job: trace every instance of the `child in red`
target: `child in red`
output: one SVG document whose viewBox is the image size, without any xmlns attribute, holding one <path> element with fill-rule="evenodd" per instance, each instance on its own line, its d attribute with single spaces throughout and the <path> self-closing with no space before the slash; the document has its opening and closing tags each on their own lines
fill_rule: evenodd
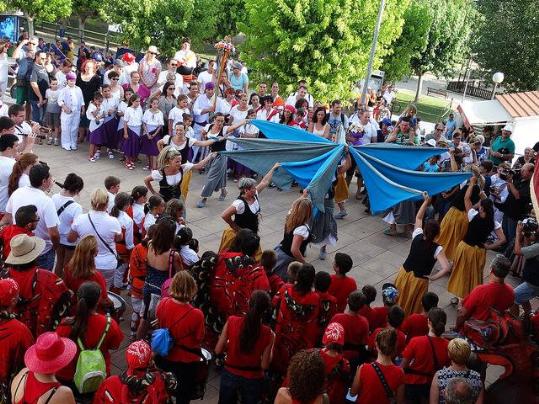
<svg viewBox="0 0 539 404">
<path fill-rule="evenodd" d="M 345 329 L 338 323 L 330 323 L 325 330 L 322 340 L 324 347 L 320 351 L 320 355 L 325 364 L 326 386 L 326 391 L 329 397 L 330 404 L 344 404 L 346 388 L 350 373 L 350 364 L 347 359 L 343 356 L 342 352 L 345 341 Z"/>
<path fill-rule="evenodd" d="M 406 335 L 399 329 L 405 317 L 405 313 L 401 307 L 396 305 L 389 310 L 388 317 L 388 323 L 387 327 L 383 328 L 378 328 L 373 332 L 369 338 L 369 350 L 374 353 L 375 352 L 375 343 L 377 334 L 382 330 L 386 328 L 393 329 L 397 334 L 397 339 L 395 355 L 400 358 L 406 345 Z"/>
<path fill-rule="evenodd" d="M 343 313 L 339 313 L 334 316 L 331 321 L 341 324 L 344 329 L 344 336 L 345 340 L 343 354 L 350 362 L 354 368 L 365 360 L 366 356 L 366 346 L 368 342 L 369 328 L 368 320 L 363 316 L 359 314 L 364 303 L 364 298 L 361 292 L 355 291 L 348 296 L 348 309 Z"/>
<path fill-rule="evenodd" d="M 15 217 L 15 224 L 9 225 L 0 230 L 0 238 L 2 241 L 3 247 L 2 257 L 4 262 L 11 250 L 10 246 L 10 242 L 12 238 L 20 234 L 25 234 L 32 236 L 39 220 L 37 216 L 37 206 L 32 205 L 21 206 L 16 212 Z"/>
<path fill-rule="evenodd" d="M 274 296 L 281 288 L 284 284 L 283 280 L 277 274 L 273 273 L 273 269 L 276 263 L 277 259 L 274 250 L 266 250 L 262 252 L 260 262 L 260 266 L 264 267 L 270 286 L 270 296 Z"/>
<path fill-rule="evenodd" d="M 407 338 L 406 340 L 407 344 L 413 337 L 426 335 L 429 333 L 428 318 L 428 312 L 433 308 L 437 307 L 439 300 L 438 296 L 432 292 L 428 292 L 423 295 L 422 301 L 423 313 L 413 313 L 405 319 L 401 327 L 401 331 L 405 333 Z"/>
<path fill-rule="evenodd" d="M 363 305 L 359 311 L 359 314 L 363 316 L 368 320 L 369 324 L 369 331 L 372 332 L 376 328 L 377 322 L 377 318 L 376 314 L 373 309 L 370 305 L 376 300 L 377 293 L 375 287 L 371 285 L 366 285 L 362 288 L 361 292 L 364 298 Z M 387 319 L 387 312 L 385 316 Z"/>
<path fill-rule="evenodd" d="M 320 311 L 319 315 L 320 333 L 319 342 L 321 339 L 324 331 L 337 311 L 337 301 L 335 297 L 328 292 L 331 282 L 331 278 L 330 274 L 324 271 L 321 271 L 315 274 L 315 291 L 318 293 L 320 301 Z"/>
<path fill-rule="evenodd" d="M 389 283 L 385 283 L 382 287 L 382 294 L 383 306 L 377 307 L 372 308 L 372 320 L 371 329 L 374 330 L 377 328 L 383 328 L 387 327 L 389 310 L 395 305 L 398 295 L 398 291 L 393 284 Z"/>
<path fill-rule="evenodd" d="M 329 293 L 336 297 L 337 301 L 337 310 L 342 313 L 346 308 L 348 296 L 357 289 L 357 285 L 355 279 L 345 275 L 352 269 L 353 261 L 349 255 L 342 253 L 336 253 L 333 265 L 334 275 L 331 275 L 331 285 L 329 291 Z"/>
</svg>

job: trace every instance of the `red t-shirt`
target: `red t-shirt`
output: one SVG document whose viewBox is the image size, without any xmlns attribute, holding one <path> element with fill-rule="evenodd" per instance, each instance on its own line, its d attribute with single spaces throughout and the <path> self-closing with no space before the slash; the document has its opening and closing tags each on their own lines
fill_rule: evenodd
<svg viewBox="0 0 539 404">
<path fill-rule="evenodd" d="M 147 255 L 148 251 L 147 246 L 144 246 L 141 242 L 133 248 L 130 258 L 129 265 L 129 282 L 131 287 L 130 294 L 133 297 L 141 299 L 143 298 L 143 289 L 147 272 Z"/>
<path fill-rule="evenodd" d="M 327 292 L 321 292 L 317 291 L 316 293 L 319 295 L 320 303 L 320 307 L 319 320 L 322 327 L 321 332 L 321 336 L 322 336 L 326 326 L 330 323 L 330 321 L 334 316 L 337 312 L 337 299 L 332 295 Z"/>
<path fill-rule="evenodd" d="M 331 283 L 328 292 L 337 298 L 337 307 L 338 311 L 342 313 L 346 309 L 348 296 L 357 289 L 357 285 L 355 279 L 347 276 L 342 276 L 334 274 L 331 277 Z"/>
<path fill-rule="evenodd" d="M 33 343 L 33 338 L 31 332 L 25 324 L 16 319 L 9 320 L 0 320 L 0 383 L 4 382 L 9 383 L 10 376 L 16 371 L 24 367 L 23 361 L 25 352 Z"/>
<path fill-rule="evenodd" d="M 107 321 L 106 316 L 102 314 L 96 313 L 89 316 L 85 335 L 81 337 L 83 346 L 90 349 L 96 347 L 105 330 Z M 113 350 L 118 348 L 123 340 L 124 336 L 117 322 L 112 318 L 109 330 L 100 348 L 105 360 L 107 369 L 107 375 L 110 375 L 110 354 L 109 350 Z M 72 381 L 75 372 L 78 356 L 78 352 L 69 365 L 56 373 L 56 376 L 63 381 Z M 68 338 L 72 329 L 72 325 L 67 323 L 66 319 L 57 327 L 56 332 L 59 336 Z M 76 350 L 79 350 L 78 345 Z"/>
<path fill-rule="evenodd" d="M 372 308 L 372 313 L 371 315 L 373 320 L 373 324 L 369 323 L 372 331 L 373 331 L 377 328 L 383 328 L 387 326 L 387 321 L 389 309 L 384 306 L 380 306 L 382 307 L 376 307 Z"/>
<path fill-rule="evenodd" d="M 468 315 L 472 318 L 484 321 L 488 320 L 490 316 L 490 309 L 491 307 L 499 311 L 504 311 L 508 309 L 513 305 L 515 296 L 514 291 L 512 287 L 504 283 L 503 284 L 490 282 L 492 283 L 476 286 L 471 292 L 463 301 L 463 306 L 466 310 Z"/>
<path fill-rule="evenodd" d="M 262 354 L 271 343 L 271 329 L 265 325 L 261 325 L 259 336 L 251 352 L 247 353 L 241 352 L 240 345 L 240 336 L 241 328 L 245 317 L 231 316 L 228 320 L 227 333 L 228 337 L 227 350 L 227 355 L 225 363 L 225 367 L 230 373 L 247 378 L 254 379 L 262 379 L 264 375 L 263 371 L 260 367 L 261 363 Z M 255 368 L 259 368 L 259 370 L 247 370 L 239 369 L 235 366 Z"/>
<path fill-rule="evenodd" d="M 410 361 L 408 367 L 419 372 L 431 374 L 431 377 L 407 373 L 406 372 L 405 379 L 406 384 L 421 384 L 430 383 L 435 372 L 445 366 L 449 364 L 449 360 L 447 347 L 449 342 L 446 339 L 439 337 L 420 336 L 412 338 L 406 347 L 403 353 L 403 358 Z M 436 369 L 432 347 L 433 345 L 438 363 L 438 369 Z M 432 344 L 428 341 L 430 337 Z"/>
<path fill-rule="evenodd" d="M 95 271 L 87 278 L 74 278 L 71 273 L 71 272 L 67 266 L 64 272 L 64 282 L 68 288 L 73 292 L 72 309 L 72 315 L 74 310 L 76 310 L 77 292 L 80 287 L 84 282 L 91 281 L 96 282 L 100 286 L 101 292 L 100 300 L 104 302 L 107 298 L 107 291 L 106 282 L 103 276 L 99 271 Z"/>
<path fill-rule="evenodd" d="M 2 255 L 4 260 L 6 259 L 10 252 L 10 242 L 12 238 L 18 235 L 22 234 L 26 234 L 33 237 L 33 232 L 26 229 L 22 227 L 15 225 L 9 225 L 0 230 L 0 237 L 3 243 L 3 251 Z"/>
<path fill-rule="evenodd" d="M 369 330 L 370 332 L 374 331 L 377 320 L 376 315 L 373 311 L 373 309 L 369 306 L 365 305 L 359 310 L 358 314 L 362 315 L 363 316 L 368 320 L 369 324 Z"/>
<path fill-rule="evenodd" d="M 188 363 L 200 361 L 200 356 L 180 348 L 183 346 L 191 350 L 199 349 L 204 338 L 205 331 L 204 324 L 204 316 L 201 310 L 195 308 L 189 304 L 181 303 L 170 297 L 162 299 L 156 310 L 156 315 L 160 327 L 168 328 L 174 340 L 174 344 L 166 359 L 173 362 L 179 362 Z"/>
<path fill-rule="evenodd" d="M 368 345 L 369 325 L 367 319 L 360 315 L 345 313 L 338 313 L 332 318 L 331 322 L 336 322 L 342 325 L 344 329 L 345 344 L 344 351 L 345 358 L 352 359 L 359 355 L 358 346 L 361 345 Z"/>
<path fill-rule="evenodd" d="M 128 391 L 127 386 L 123 384 L 119 376 L 115 375 L 108 378 L 100 385 L 94 396 L 93 404 L 116 403 L 139 403 L 142 399 L 145 404 L 158 404 L 167 402 L 169 395 L 167 391 L 163 377 L 160 372 L 153 372 L 154 380 L 150 386 L 146 386 L 143 390 L 140 396 L 134 397 Z"/>
<path fill-rule="evenodd" d="M 401 331 L 397 329 L 397 336 L 396 351 L 395 356 L 401 356 L 404 349 L 406 345 L 406 335 Z M 375 343 L 376 341 L 376 337 L 380 331 L 385 328 L 377 328 L 372 333 L 369 338 L 368 344 L 370 352 L 376 352 L 376 348 Z"/>
<path fill-rule="evenodd" d="M 413 337 L 420 336 L 424 336 L 429 333 L 428 322 L 428 316 L 424 313 L 413 313 L 406 318 L 400 328 L 406 335 L 408 343 Z"/>
<path fill-rule="evenodd" d="M 320 355 L 325 364 L 326 386 L 326 391 L 329 397 L 329 402 L 332 404 L 343 404 L 346 393 L 346 387 L 350 371 L 350 363 L 342 354 L 338 354 L 335 356 L 330 356 L 327 350 L 324 348 L 320 350 Z"/>
<path fill-rule="evenodd" d="M 361 388 L 356 401 L 357 404 L 370 404 L 374 403 L 379 404 L 388 404 L 390 403 L 383 385 L 376 371 L 370 363 L 361 365 L 359 379 L 360 377 Z M 399 387 L 404 384 L 404 373 L 402 369 L 395 365 L 383 365 L 378 362 L 375 362 L 380 369 L 388 385 L 393 392 L 395 397 Z"/>
</svg>

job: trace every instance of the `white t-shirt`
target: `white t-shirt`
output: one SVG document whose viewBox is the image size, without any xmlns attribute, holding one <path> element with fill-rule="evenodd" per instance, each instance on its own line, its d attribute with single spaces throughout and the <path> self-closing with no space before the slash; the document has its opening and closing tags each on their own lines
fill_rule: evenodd
<svg viewBox="0 0 539 404">
<path fill-rule="evenodd" d="M 107 213 L 111 214 L 110 213 L 111 211 L 114 206 L 115 202 L 115 199 L 116 195 L 111 193 L 112 192 L 107 191 L 108 196 Z"/>
<path fill-rule="evenodd" d="M 230 116 L 234 119 L 231 121 L 235 124 L 242 121 L 243 120 L 247 117 L 247 114 L 248 110 L 242 111 L 238 110 L 238 105 L 235 105 L 230 111 Z"/>
<path fill-rule="evenodd" d="M 164 125 L 164 121 L 163 114 L 160 110 L 157 110 L 157 112 L 154 112 L 149 109 L 147 109 L 144 113 L 142 119 L 143 123 L 145 123 L 149 132 L 153 131 L 159 127 Z"/>
<path fill-rule="evenodd" d="M 295 236 L 301 236 L 304 240 L 308 238 L 310 233 L 309 227 L 306 225 L 301 225 L 294 229 L 293 234 Z"/>
<path fill-rule="evenodd" d="M 28 174 L 23 173 L 19 179 L 18 184 L 18 188 L 20 188 L 31 185 L 30 181 L 29 176 Z"/>
<path fill-rule="evenodd" d="M 7 104 L 2 103 L 1 99 L 0 101 L 1 104 L 0 109 L 0 117 L 8 117 L 8 112 L 9 108 Z"/>
<path fill-rule="evenodd" d="M 185 62 L 184 66 L 190 68 L 195 68 L 196 66 L 196 56 L 194 52 L 190 50 L 180 50 L 175 53 L 174 59 L 180 62 L 184 61 Z"/>
<path fill-rule="evenodd" d="M 187 245 L 183 245 L 180 250 L 180 255 L 183 263 L 187 266 L 191 266 L 195 264 L 195 263 L 199 261 L 199 258 L 196 252 L 193 250 Z"/>
<path fill-rule="evenodd" d="M 123 117 L 124 121 L 128 123 L 128 126 L 133 127 L 140 127 L 142 124 L 143 111 L 141 107 L 139 106 L 138 108 L 128 107 L 126 108 L 125 113 Z"/>
<path fill-rule="evenodd" d="M 169 113 L 168 117 L 169 121 L 172 120 L 172 129 L 174 130 L 176 123 L 180 123 L 183 122 L 183 113 L 190 114 L 190 112 L 188 108 L 182 108 L 174 107 Z"/>
<path fill-rule="evenodd" d="M 57 79 L 58 83 L 58 88 L 60 89 L 64 88 L 67 84 L 67 81 L 65 73 L 64 73 L 60 70 L 59 69 L 56 73 L 55 78 Z"/>
<path fill-rule="evenodd" d="M 144 224 L 143 226 L 145 231 L 147 232 L 149 228 L 150 227 L 156 223 L 157 218 L 150 212 L 148 212 L 145 216 L 144 220 Z"/>
<path fill-rule="evenodd" d="M 25 137 L 31 134 L 32 132 L 32 127 L 25 121 L 24 121 L 19 125 L 15 125 L 15 135 L 19 138 L 19 142 L 23 142 Z"/>
<path fill-rule="evenodd" d="M 117 265 L 116 252 L 115 236 L 122 234 L 121 226 L 117 218 L 112 217 L 105 212 L 92 210 L 89 213 L 80 215 L 75 219 L 72 226 L 72 230 L 78 233 L 79 239 L 86 235 L 90 234 L 96 236 L 98 247 L 98 254 L 95 259 L 96 269 L 109 270 L 115 269 Z M 89 220 L 89 214 L 96 229 L 95 231 Z M 104 241 L 106 246 L 96 234 L 96 230 Z"/>
<path fill-rule="evenodd" d="M 28 205 L 32 205 L 36 206 L 39 219 L 35 232 L 34 232 L 36 236 L 45 240 L 46 244 L 43 254 L 49 251 L 52 247 L 52 243 L 47 229 L 56 227 L 60 224 L 53 201 L 47 194 L 40 189 L 29 186 L 15 190 L 9 199 L 6 208 L 6 212 L 11 214 L 13 218 L 20 207 Z"/>
<path fill-rule="evenodd" d="M 124 239 L 127 250 L 132 250 L 134 248 L 133 227 L 133 220 L 124 210 L 119 212 L 118 220 L 122 228 L 125 232 L 125 239 Z"/>
<path fill-rule="evenodd" d="M 423 229 L 421 228 L 417 228 L 413 231 L 412 236 L 412 240 L 417 236 L 421 234 L 422 236 L 423 232 Z M 443 247 L 442 246 L 438 246 L 435 251 L 434 254 L 434 258 L 436 258 L 443 249 Z"/>
<path fill-rule="evenodd" d="M 197 79 L 200 84 L 200 88 L 204 89 L 205 88 L 205 84 L 213 81 L 213 74 L 208 72 L 209 71 L 203 71 L 205 72 L 201 72 L 198 76 Z"/>
<path fill-rule="evenodd" d="M 468 211 L 468 221 L 471 222 L 476 215 L 480 213 L 475 209 L 473 209 L 473 208 Z M 497 230 L 501 228 L 501 224 L 499 222 L 495 221 L 494 222 L 494 230 Z"/>
<path fill-rule="evenodd" d="M 280 118 L 279 115 L 278 111 L 275 109 L 270 110 L 269 112 L 265 109 L 260 109 L 257 113 L 256 119 L 272 122 L 279 123 Z M 268 117 L 271 116 L 270 120 Z"/>
<path fill-rule="evenodd" d="M 103 111 L 100 106 L 98 109 L 97 106 L 92 102 L 91 101 L 87 109 L 86 114 L 87 119 L 90 121 L 89 126 L 89 130 L 90 132 L 94 131 L 100 127 L 103 123 Z"/>
<path fill-rule="evenodd" d="M 132 207 L 133 213 L 133 219 L 134 223 L 139 227 L 140 230 L 140 225 L 145 216 L 144 211 L 144 205 L 136 203 L 133 203 Z"/>
<path fill-rule="evenodd" d="M 234 206 L 236 211 L 236 214 L 240 215 L 244 213 L 245 211 L 245 205 L 244 201 L 240 199 L 237 199 L 233 201 L 232 206 Z M 252 213 L 255 214 L 259 213 L 260 209 L 259 201 L 258 200 L 258 196 L 253 203 L 248 205 Z"/>
<path fill-rule="evenodd" d="M 71 243 L 67 241 L 67 237 L 72 227 L 73 222 L 75 218 L 82 214 L 83 210 L 80 204 L 76 202 L 73 202 L 65 208 L 59 217 L 59 224 L 58 228 L 60 235 L 60 244 L 72 246 L 76 245 L 76 243 Z M 72 197 L 64 196 L 58 193 L 53 195 L 52 198 L 56 211 L 58 211 L 66 202 L 75 200 Z"/>
<path fill-rule="evenodd" d="M 217 102 L 215 113 L 221 113 L 225 115 L 230 114 L 230 112 L 232 108 L 231 103 L 229 102 L 224 98 L 218 97 Z"/>
<path fill-rule="evenodd" d="M 180 183 L 182 178 L 182 172 L 178 172 L 177 174 L 173 175 L 166 175 L 166 180 L 167 184 L 171 186 L 176 185 Z M 156 182 L 160 182 L 163 178 L 163 176 L 160 170 L 152 170 L 151 175 L 152 179 L 156 181 Z M 181 165 L 184 173 L 189 171 L 193 168 L 193 164 L 188 162 Z"/>
<path fill-rule="evenodd" d="M 5 212 L 7 203 L 9 198 L 8 193 L 8 186 L 9 178 L 12 172 L 15 163 L 15 159 L 8 157 L 0 156 L 0 212 Z"/>
</svg>

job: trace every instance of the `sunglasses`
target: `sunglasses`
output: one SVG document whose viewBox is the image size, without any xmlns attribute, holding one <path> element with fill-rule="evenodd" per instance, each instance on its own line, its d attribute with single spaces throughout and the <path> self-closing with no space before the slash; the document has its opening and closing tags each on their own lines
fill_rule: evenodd
<svg viewBox="0 0 539 404">
<path fill-rule="evenodd" d="M 157 55 L 157 53 L 153 52 L 148 52 L 153 55 Z"/>
<path fill-rule="evenodd" d="M 173 67 L 177 67 L 179 65 L 175 64 L 172 64 L 169 66 Z"/>
<path fill-rule="evenodd" d="M 112 78 L 114 79 L 110 79 L 113 81 L 119 81 L 119 78 Z"/>
<path fill-rule="evenodd" d="M 169 87 L 168 90 L 175 90 L 175 88 L 173 87 Z"/>
</svg>

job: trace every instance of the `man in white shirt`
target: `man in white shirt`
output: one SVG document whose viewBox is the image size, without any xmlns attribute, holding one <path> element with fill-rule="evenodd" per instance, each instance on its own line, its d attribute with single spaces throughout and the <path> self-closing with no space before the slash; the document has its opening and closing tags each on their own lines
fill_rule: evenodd
<svg viewBox="0 0 539 404">
<path fill-rule="evenodd" d="M 18 151 L 22 153 L 26 153 L 31 152 L 36 138 L 36 134 L 39 130 L 39 124 L 35 124 L 32 126 L 27 122 L 25 120 L 25 109 L 22 105 L 14 104 L 9 107 L 8 112 L 9 118 L 14 122 L 14 134 L 19 138 Z"/>
<path fill-rule="evenodd" d="M 370 111 L 365 110 L 352 115 L 349 120 L 350 125 L 354 124 L 363 126 L 364 135 L 361 144 L 365 144 L 374 143 L 377 141 L 377 137 L 379 126 L 375 120 L 370 117 Z"/>
<path fill-rule="evenodd" d="M 199 74 L 197 79 L 200 84 L 201 88 L 205 88 L 205 84 L 209 82 L 214 82 L 215 62 L 214 60 L 210 60 L 209 62 L 208 60 L 208 70 L 204 71 Z"/>
<path fill-rule="evenodd" d="M 396 94 L 393 86 L 387 86 L 383 94 L 383 97 L 386 102 L 387 107 L 391 106 L 392 100 L 395 98 Z"/>
<path fill-rule="evenodd" d="M 286 101 L 286 104 L 294 106 L 296 105 L 296 101 L 303 98 L 307 100 L 310 108 L 314 108 L 314 98 L 308 92 L 307 82 L 304 80 L 300 80 L 298 83 L 298 90 L 294 93 L 289 96 Z"/>
<path fill-rule="evenodd" d="M 215 88 L 213 81 L 205 84 L 204 94 L 199 95 L 196 99 L 193 105 L 194 125 L 194 129 L 195 139 L 202 140 L 201 135 L 202 130 L 209 122 L 209 113 L 215 111 L 213 100 Z M 199 161 L 195 158 L 200 150 L 200 161 L 207 153 L 207 147 L 201 148 L 197 146 L 192 146 L 193 156 L 192 162 Z"/>
<path fill-rule="evenodd" d="M 177 97 L 183 92 L 183 88 L 184 84 L 182 75 L 176 72 L 179 65 L 178 61 L 175 59 L 170 59 L 168 63 L 168 69 L 160 72 L 157 83 L 159 90 L 162 94 L 163 87 L 165 83 L 169 81 L 173 81 L 175 85 L 174 96 Z M 157 95 L 157 92 L 152 95 Z"/>
<path fill-rule="evenodd" d="M 44 164 L 40 163 L 35 165 L 30 169 L 29 176 L 31 185 L 19 188 L 11 195 L 6 206 L 6 214 L 0 222 L 0 224 L 9 224 L 13 223 L 13 219 L 16 211 L 22 206 L 30 204 L 36 206 L 39 219 L 35 231 L 35 235 L 45 241 L 45 248 L 37 260 L 38 267 L 52 271 L 54 265 L 55 255 L 55 251 L 59 243 L 60 236 L 58 230 L 59 220 L 55 206 L 51 198 L 47 195 L 54 181 L 50 173 L 50 168 Z"/>
<path fill-rule="evenodd" d="M 8 188 L 9 178 L 12 172 L 16 160 L 18 139 L 16 135 L 3 133 L 0 137 L 0 214 L 2 217 L 5 213 L 8 200 Z M 4 119 L 0 123 L 0 127 L 2 126 Z"/>
<path fill-rule="evenodd" d="M 192 74 L 193 70 L 196 66 L 197 59 L 195 54 L 190 48 L 191 44 L 189 38 L 183 38 L 182 40 L 181 49 L 175 53 L 174 58 L 180 63 L 179 72 L 180 74 L 187 75 Z"/>
<path fill-rule="evenodd" d="M 225 98 L 219 97 L 218 98 L 215 113 L 219 112 L 226 116 L 229 115 L 232 108 L 232 103 L 235 97 L 235 93 L 234 89 L 230 88 L 227 88 L 225 92 Z"/>
</svg>

